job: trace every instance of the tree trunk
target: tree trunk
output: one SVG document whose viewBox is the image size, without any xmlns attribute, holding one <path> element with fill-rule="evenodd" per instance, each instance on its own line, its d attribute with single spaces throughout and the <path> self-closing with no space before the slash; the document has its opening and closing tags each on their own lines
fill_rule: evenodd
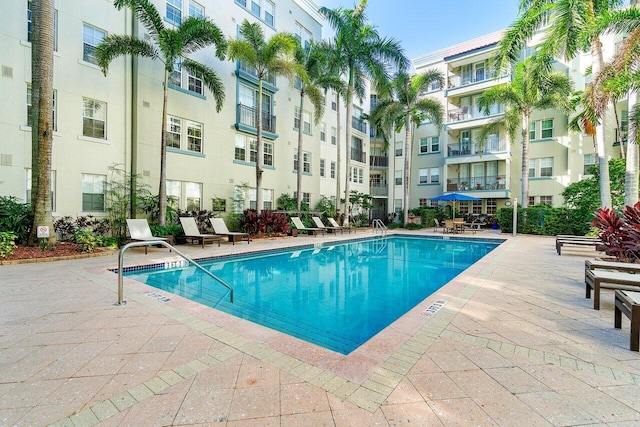
<svg viewBox="0 0 640 427">
<path fill-rule="evenodd" d="M 262 211 L 263 205 L 262 182 L 263 166 L 263 155 L 262 132 L 262 104 L 263 84 L 263 80 L 261 77 L 259 80 L 258 94 L 257 117 L 257 135 L 256 142 L 257 146 L 256 171 L 256 210 L 259 214 Z"/>
<path fill-rule="evenodd" d="M 303 142 L 303 116 L 304 94 L 304 90 L 301 89 L 300 93 L 299 116 L 299 120 L 297 156 L 297 209 L 299 213 L 301 211 L 302 195 L 303 152 L 302 148 Z"/>
<path fill-rule="evenodd" d="M 626 172 L 625 175 L 625 206 L 634 206 L 638 201 L 639 179 L 638 180 L 639 157 L 639 153 L 637 141 L 637 128 L 634 120 L 629 120 L 629 131 L 627 141 Z M 628 97 L 628 111 L 633 111 L 633 110 L 637 104 L 637 92 L 633 91 L 630 91 Z"/>
<path fill-rule="evenodd" d="M 32 91 L 38 91 L 37 104 L 32 99 L 32 108 L 37 118 L 32 125 L 32 135 L 36 134 L 32 140 L 37 142 L 37 149 L 32 155 L 32 176 L 36 176 L 34 189 L 34 181 L 32 177 L 32 205 L 34 209 L 34 221 L 29 240 L 31 244 L 37 243 L 37 226 L 49 226 L 49 236 L 48 245 L 56 245 L 57 239 L 53 225 L 51 191 L 51 177 L 53 126 L 53 98 L 54 4 L 53 0 L 33 0 L 32 5 L 33 32 L 32 43 L 32 74 L 33 78 Z"/>
<path fill-rule="evenodd" d="M 612 207 L 610 185 L 610 180 L 608 164 L 608 158 L 605 139 L 605 126 L 606 118 L 604 114 L 599 124 L 596 128 L 596 140 L 598 160 L 599 170 L 599 179 L 601 207 Z M 597 75 L 604 66 L 602 51 L 602 44 L 598 37 L 591 42 L 591 51 L 593 60 L 592 67 L 592 74 Z"/>
<path fill-rule="evenodd" d="M 335 203 L 336 213 L 340 212 L 339 211 L 341 187 L 340 177 L 341 163 L 341 146 L 340 142 L 341 128 L 340 99 L 340 95 L 336 93 L 336 113 L 337 111 L 336 122 L 336 167 L 335 171 L 336 175 L 336 199 Z M 339 221 L 339 218 L 336 219 Z"/>
<path fill-rule="evenodd" d="M 158 199 L 158 209 L 159 207 L 158 221 L 160 226 L 164 226 L 166 223 L 167 197 L 166 192 L 166 176 L 167 130 L 167 113 L 168 91 L 168 71 L 165 66 L 164 77 L 163 106 L 162 113 L 161 147 L 160 160 L 160 173 Z"/>
<path fill-rule="evenodd" d="M 405 137 L 404 160 L 404 169 L 403 192 L 403 221 L 405 225 L 408 223 L 408 215 L 410 174 L 410 165 L 411 147 L 410 140 L 411 136 L 410 121 L 411 119 L 408 111 L 405 118 Z"/>
<path fill-rule="evenodd" d="M 350 183 L 351 178 L 350 171 L 351 167 L 350 162 L 351 161 L 350 144 L 352 136 L 352 123 L 353 97 L 354 89 L 353 84 L 354 76 L 353 78 L 354 71 L 350 71 L 349 81 L 346 104 L 346 119 L 347 123 L 346 130 L 346 139 L 345 143 L 346 151 L 346 165 L 345 169 L 346 173 L 345 188 L 345 201 L 344 205 L 345 215 L 344 226 L 349 226 L 349 217 L 350 213 L 349 209 Z"/>
<path fill-rule="evenodd" d="M 620 145 L 621 155 L 621 159 L 625 159 L 626 157 L 624 144 L 621 137 L 621 126 L 616 108 L 613 108 L 616 126 L 616 136 Z M 627 111 L 631 111 L 630 107 Z"/>
<path fill-rule="evenodd" d="M 529 145 L 530 141 L 529 132 L 529 123 L 530 119 L 529 112 L 524 112 L 522 119 L 522 149 L 521 194 L 522 199 L 521 203 L 523 207 L 527 207 L 528 205 L 529 166 Z M 513 209 L 517 209 L 516 205 Z"/>
</svg>

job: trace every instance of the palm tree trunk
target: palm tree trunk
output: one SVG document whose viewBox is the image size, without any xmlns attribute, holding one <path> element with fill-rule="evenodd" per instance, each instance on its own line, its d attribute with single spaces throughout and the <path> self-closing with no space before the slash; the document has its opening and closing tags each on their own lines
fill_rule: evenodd
<svg viewBox="0 0 640 427">
<path fill-rule="evenodd" d="M 168 91 L 168 71 L 165 66 L 164 77 L 164 85 L 163 100 L 162 119 L 161 142 L 160 165 L 160 174 L 158 198 L 158 209 L 159 207 L 158 221 L 160 226 L 164 226 L 166 223 L 167 197 L 166 192 L 166 168 L 167 158 L 166 160 L 167 152 L 167 113 Z"/>
<path fill-rule="evenodd" d="M 599 179 L 601 207 L 612 207 L 610 184 L 610 179 L 605 138 L 605 116 L 604 114 L 599 124 L 596 128 L 596 140 L 599 170 Z M 592 67 L 592 71 L 593 75 L 597 75 L 603 67 L 604 63 L 602 53 L 602 45 L 599 38 L 595 38 L 591 44 L 591 51 L 593 60 Z"/>
<path fill-rule="evenodd" d="M 351 167 L 350 163 L 351 157 L 350 148 L 350 144 L 352 136 L 352 126 L 353 96 L 354 91 L 353 82 L 353 70 L 350 74 L 347 96 L 346 109 L 346 119 L 347 123 L 346 130 L 346 139 L 345 143 L 346 151 L 346 165 L 345 169 L 346 173 L 345 188 L 345 201 L 344 205 L 345 217 L 344 225 L 349 226 L 349 213 L 350 181 L 351 177 L 350 172 Z"/>
<path fill-rule="evenodd" d="M 617 111 L 617 108 L 613 108 L 614 116 L 615 117 L 616 129 L 617 134 L 616 135 L 619 140 L 621 153 L 621 158 L 624 159 L 626 158 L 625 154 L 625 150 L 623 142 L 621 139 L 621 127 Z"/>
<path fill-rule="evenodd" d="M 634 206 L 638 201 L 639 179 L 638 180 L 639 154 L 637 139 L 637 128 L 634 120 L 629 120 L 629 131 L 627 141 L 627 155 L 626 162 L 625 185 L 625 206 Z M 630 91 L 628 97 L 628 111 L 630 112 L 634 110 L 637 104 L 637 92 L 633 91 Z"/>
<path fill-rule="evenodd" d="M 256 210 L 259 214 L 262 211 L 263 203 L 262 184 L 263 162 L 262 126 L 262 112 L 263 78 L 259 78 L 257 114 L 257 142 L 256 140 L 257 147 L 256 170 Z"/>
<path fill-rule="evenodd" d="M 52 120 L 53 112 L 53 79 L 54 23 L 54 0 L 33 0 L 32 5 L 34 31 L 32 41 L 32 74 L 33 78 L 32 91 L 38 92 L 37 104 L 34 103 L 37 119 L 32 125 L 33 141 L 37 141 L 37 149 L 32 155 L 32 166 L 32 176 L 36 176 L 35 186 L 32 178 L 32 205 L 34 209 L 34 221 L 29 240 L 31 245 L 37 242 L 37 226 L 49 226 L 49 236 L 48 245 L 55 245 L 57 241 L 53 225 L 51 195 L 51 173 L 53 124 Z"/>
<path fill-rule="evenodd" d="M 521 193 L 522 200 L 521 201 L 522 206 L 525 207 L 528 205 L 529 165 L 529 146 L 530 142 L 529 133 L 529 123 L 530 119 L 529 112 L 524 112 L 522 119 L 522 150 Z M 517 209 L 516 205 L 513 209 Z"/>
<path fill-rule="evenodd" d="M 301 211 L 302 195 L 302 178 L 303 156 L 302 143 L 303 145 L 303 114 L 304 96 L 304 92 L 302 89 L 300 92 L 299 116 L 298 118 L 299 120 L 297 156 L 297 209 L 299 213 Z"/>
<path fill-rule="evenodd" d="M 336 93 L 336 110 L 337 114 L 336 119 L 336 172 L 336 199 L 335 203 L 336 213 L 339 211 L 341 187 L 340 177 L 341 159 L 341 146 L 340 142 L 341 128 L 340 99 L 340 95 Z M 339 221 L 339 218 L 336 219 Z"/>
<path fill-rule="evenodd" d="M 408 224 L 408 216 L 409 194 L 410 166 L 411 146 L 410 141 L 411 135 L 410 122 L 411 118 L 409 113 L 407 112 L 405 119 L 405 137 L 404 160 L 404 169 L 403 192 L 403 220 L 404 224 Z"/>
</svg>

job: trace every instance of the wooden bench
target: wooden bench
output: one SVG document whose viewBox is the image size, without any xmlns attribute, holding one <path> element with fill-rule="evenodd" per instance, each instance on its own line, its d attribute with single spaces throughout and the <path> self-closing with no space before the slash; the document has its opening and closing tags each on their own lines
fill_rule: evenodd
<svg viewBox="0 0 640 427">
<path fill-rule="evenodd" d="M 593 302 L 595 311 L 600 309 L 600 296 L 602 288 L 607 289 L 630 291 L 640 291 L 640 275 L 621 272 L 617 271 L 595 270 L 585 270 L 585 277 L 586 298 L 591 298 L 591 290 L 594 294 Z"/>
<path fill-rule="evenodd" d="M 630 320 L 631 325 L 630 338 L 630 351 L 640 351 L 640 341 L 640 292 L 616 290 L 615 293 L 615 301 L 614 324 L 616 329 L 621 329 L 621 315 L 624 313 Z"/>
<path fill-rule="evenodd" d="M 561 254 L 561 250 L 562 246 L 566 245 L 587 246 L 591 246 L 596 247 L 597 245 L 603 243 L 599 239 L 595 238 L 583 237 L 569 238 L 565 237 L 556 237 L 556 250 L 559 256 Z"/>
</svg>

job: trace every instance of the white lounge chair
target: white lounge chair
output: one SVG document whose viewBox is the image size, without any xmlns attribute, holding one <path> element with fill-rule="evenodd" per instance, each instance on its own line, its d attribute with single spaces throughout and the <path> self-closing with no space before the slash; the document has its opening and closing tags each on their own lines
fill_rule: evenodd
<svg viewBox="0 0 640 427">
<path fill-rule="evenodd" d="M 128 219 L 126 220 L 130 235 L 132 241 L 137 241 L 169 241 L 169 239 L 152 235 L 147 219 Z M 147 246 L 144 246 L 145 254 L 147 254 Z"/>
<path fill-rule="evenodd" d="M 317 228 L 319 228 L 324 230 L 328 232 L 331 232 L 330 227 L 327 227 L 322 221 L 319 217 L 315 217 L 316 216 L 312 217 L 312 219 L 314 222 Z"/>
<path fill-rule="evenodd" d="M 249 245 L 250 241 L 250 237 L 249 233 L 239 232 L 231 232 L 229 231 L 223 218 L 210 218 L 210 222 L 214 230 L 215 234 L 228 237 L 228 241 L 235 245 L 235 242 L 238 241 L 246 240 Z"/>
<path fill-rule="evenodd" d="M 193 217 L 180 217 L 180 221 L 184 231 L 186 240 L 191 243 L 195 242 L 201 244 L 202 248 L 204 248 L 205 243 L 210 243 L 217 242 L 220 248 L 221 237 L 216 235 L 210 234 L 201 234 Z"/>
<path fill-rule="evenodd" d="M 640 274 L 633 274 L 617 271 L 595 270 L 585 270 L 585 277 L 586 298 L 591 298 L 591 292 L 593 289 L 594 297 L 594 310 L 600 310 L 600 290 L 604 288 L 608 289 L 632 291 L 640 291 Z"/>
<path fill-rule="evenodd" d="M 291 219 L 294 224 L 295 228 L 299 231 L 304 231 L 308 233 L 306 234 L 312 234 L 315 236 L 319 233 L 325 234 L 325 228 L 306 228 L 299 217 L 291 217 Z"/>
<path fill-rule="evenodd" d="M 341 230 L 343 233 L 345 229 L 348 230 L 349 233 L 351 233 L 351 231 L 352 227 L 347 227 L 341 226 L 336 222 L 334 218 L 330 217 L 329 216 L 328 220 L 331 226 L 327 228 L 332 228 L 336 230 Z"/>
</svg>

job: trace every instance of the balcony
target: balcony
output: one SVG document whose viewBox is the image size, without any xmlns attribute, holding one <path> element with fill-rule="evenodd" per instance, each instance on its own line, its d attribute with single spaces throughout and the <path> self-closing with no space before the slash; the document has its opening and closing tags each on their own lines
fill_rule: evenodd
<svg viewBox="0 0 640 427">
<path fill-rule="evenodd" d="M 255 70 L 246 66 L 246 65 L 241 62 L 238 63 L 237 74 L 243 77 L 248 77 L 252 80 L 258 81 L 258 77 Z M 268 75 L 262 80 L 269 85 L 276 87 L 276 81 L 275 76 L 271 74 L 266 74 Z"/>
<path fill-rule="evenodd" d="M 388 160 L 389 160 L 388 156 L 370 156 L 370 167 L 375 168 L 387 168 L 389 163 Z"/>
<path fill-rule="evenodd" d="M 485 191 L 506 190 L 506 181 L 503 175 L 493 175 L 489 176 L 481 176 L 466 178 L 451 178 L 447 179 L 447 191 L 453 192 L 464 191 L 472 191 L 474 192 Z"/>
<path fill-rule="evenodd" d="M 366 133 L 366 122 L 360 118 L 352 117 L 352 127 L 357 130 L 363 133 Z"/>
<path fill-rule="evenodd" d="M 473 72 L 466 70 L 461 73 L 458 68 L 457 72 L 448 76 L 448 87 L 446 91 L 446 96 L 458 96 L 464 93 L 479 92 L 495 85 L 508 82 L 510 79 L 510 73 L 505 73 L 499 76 L 494 70 L 484 69 L 480 69 Z"/>
<path fill-rule="evenodd" d="M 366 163 L 366 153 L 360 150 L 354 149 L 352 147 L 351 151 L 351 155 L 350 159 L 361 163 Z"/>
<path fill-rule="evenodd" d="M 376 197 L 386 197 L 388 194 L 388 187 L 386 186 L 370 186 L 370 195 Z"/>
<path fill-rule="evenodd" d="M 491 138 L 486 142 L 482 148 L 477 144 L 469 141 L 450 144 L 447 147 L 447 157 L 472 156 L 490 154 L 503 153 L 507 151 L 507 142 L 504 140 L 500 140 L 497 138 Z"/>
<path fill-rule="evenodd" d="M 257 129 L 257 109 L 241 104 L 237 104 L 237 120 L 236 127 L 237 129 L 247 131 L 255 134 Z M 270 134 L 263 135 L 268 138 L 274 139 L 278 135 L 275 135 L 276 129 L 276 117 L 271 115 L 266 112 L 262 112 L 262 130 Z"/>
<path fill-rule="evenodd" d="M 504 113 L 504 110 L 502 104 L 496 104 L 490 107 L 489 115 L 484 114 L 477 105 L 471 106 L 464 106 L 460 108 L 448 111 L 448 123 L 452 123 L 471 120 L 478 119 L 484 119 L 488 117 L 498 115 Z"/>
</svg>

